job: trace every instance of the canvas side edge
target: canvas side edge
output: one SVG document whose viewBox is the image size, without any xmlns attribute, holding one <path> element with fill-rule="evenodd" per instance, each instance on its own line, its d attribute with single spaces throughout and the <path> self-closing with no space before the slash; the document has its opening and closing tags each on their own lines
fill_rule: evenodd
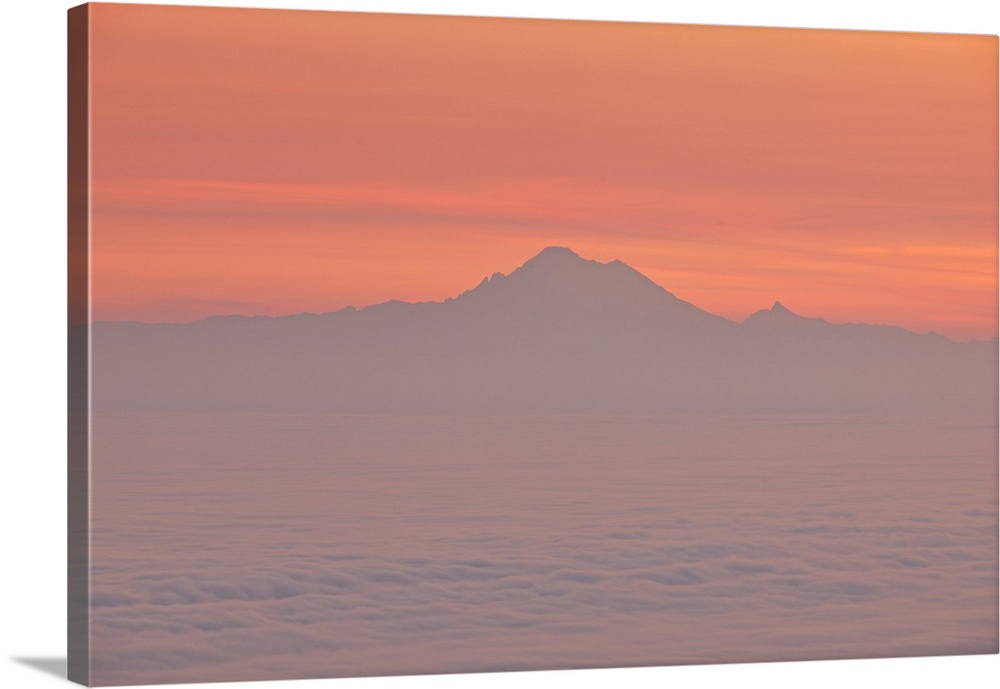
<svg viewBox="0 0 1000 689">
<path fill-rule="evenodd" d="M 90 549 L 90 257 L 89 242 L 90 190 L 89 13 L 89 6 L 85 4 L 69 9 L 67 15 L 67 282 L 68 286 L 67 391 L 67 500 L 68 529 L 67 576 L 67 677 L 71 681 L 88 686 L 90 678 L 90 621 L 89 617 Z"/>
</svg>

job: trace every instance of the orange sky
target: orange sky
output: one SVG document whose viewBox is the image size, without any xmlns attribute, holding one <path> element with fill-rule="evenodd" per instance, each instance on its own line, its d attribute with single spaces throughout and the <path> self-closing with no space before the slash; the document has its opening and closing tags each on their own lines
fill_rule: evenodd
<svg viewBox="0 0 1000 689">
<path fill-rule="evenodd" d="M 183 322 L 213 314 L 321 312 L 391 300 L 437 300 L 456 295 L 495 271 L 509 272 L 547 245 L 570 246 L 586 258 L 625 261 L 685 300 L 736 320 L 779 299 L 793 311 L 837 321 L 888 323 L 963 339 L 997 335 L 997 39 L 993 37 L 788 30 L 97 4 L 92 6 L 93 318 Z"/>
</svg>

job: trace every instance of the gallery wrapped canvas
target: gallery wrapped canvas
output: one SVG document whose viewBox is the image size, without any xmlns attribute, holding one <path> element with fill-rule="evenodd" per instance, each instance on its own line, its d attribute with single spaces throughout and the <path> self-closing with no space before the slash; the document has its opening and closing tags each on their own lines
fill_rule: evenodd
<svg viewBox="0 0 1000 689">
<path fill-rule="evenodd" d="M 69 11 L 69 300 L 70 678 L 84 684 L 113 685 L 997 653 L 997 40 L 994 36 L 776 29 L 89 3 Z"/>
</svg>

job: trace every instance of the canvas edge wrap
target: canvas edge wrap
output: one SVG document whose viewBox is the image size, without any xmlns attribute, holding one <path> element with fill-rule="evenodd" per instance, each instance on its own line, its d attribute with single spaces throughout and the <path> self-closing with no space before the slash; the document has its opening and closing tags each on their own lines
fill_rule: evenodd
<svg viewBox="0 0 1000 689">
<path fill-rule="evenodd" d="M 89 313 L 90 291 L 89 218 L 90 177 L 89 172 L 89 6 L 85 4 L 69 9 L 67 13 L 67 270 L 68 300 L 67 461 L 68 573 L 67 626 L 67 677 L 72 682 L 89 685 L 89 666 L 90 502 L 89 479 L 90 474 Z"/>
</svg>

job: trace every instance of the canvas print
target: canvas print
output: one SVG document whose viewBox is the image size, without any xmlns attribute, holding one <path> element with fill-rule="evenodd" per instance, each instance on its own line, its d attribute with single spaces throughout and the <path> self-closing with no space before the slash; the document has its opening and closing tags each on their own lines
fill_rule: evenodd
<svg viewBox="0 0 1000 689">
<path fill-rule="evenodd" d="M 90 3 L 69 12 L 70 96 L 70 675 L 77 683 L 111 685 L 990 653 L 998 651 L 997 36 L 777 29 Z"/>
</svg>

